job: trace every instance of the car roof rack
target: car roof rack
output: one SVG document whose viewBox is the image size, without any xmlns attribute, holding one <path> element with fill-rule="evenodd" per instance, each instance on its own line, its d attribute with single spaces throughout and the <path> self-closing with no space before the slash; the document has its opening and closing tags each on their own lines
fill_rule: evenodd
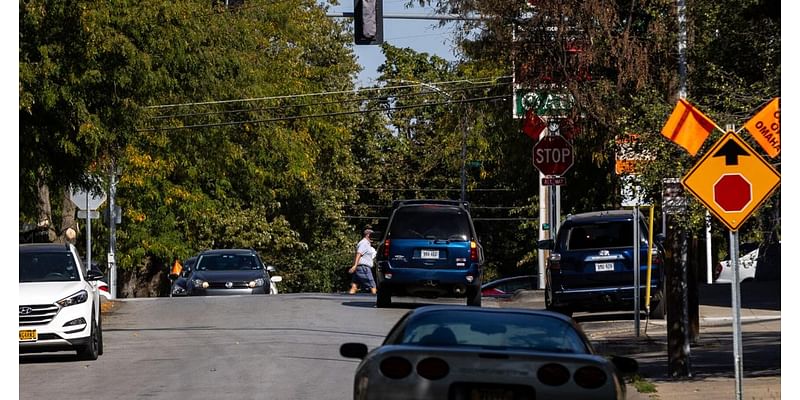
<svg viewBox="0 0 800 400">
<path fill-rule="evenodd" d="M 469 210 L 469 202 L 465 201 L 456 200 L 434 199 L 408 199 L 406 200 L 394 200 L 392 203 L 392 210 L 404 205 L 433 204 L 446 205 L 459 206 Z"/>
</svg>

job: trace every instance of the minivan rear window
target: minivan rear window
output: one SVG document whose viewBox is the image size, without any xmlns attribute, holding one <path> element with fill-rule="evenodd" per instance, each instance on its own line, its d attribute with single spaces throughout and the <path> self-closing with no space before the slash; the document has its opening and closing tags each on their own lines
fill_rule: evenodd
<svg viewBox="0 0 800 400">
<path fill-rule="evenodd" d="M 424 238 L 457 241 L 465 241 L 470 239 L 470 227 L 467 213 L 457 208 L 443 207 L 405 207 L 397 210 L 392 221 L 389 234 L 391 238 L 396 239 Z"/>
<path fill-rule="evenodd" d="M 633 244 L 633 227 L 631 221 L 621 221 L 617 222 L 574 225 L 569 228 L 566 238 L 567 250 L 573 250 L 592 249 L 622 247 L 631 247 Z"/>
</svg>

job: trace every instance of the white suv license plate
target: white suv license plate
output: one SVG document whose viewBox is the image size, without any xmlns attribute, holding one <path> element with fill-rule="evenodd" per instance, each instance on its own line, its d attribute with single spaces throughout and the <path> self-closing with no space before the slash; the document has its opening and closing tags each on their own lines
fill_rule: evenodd
<svg viewBox="0 0 800 400">
<path fill-rule="evenodd" d="M 596 272 L 614 271 L 614 263 L 595 263 L 595 268 Z"/>
<path fill-rule="evenodd" d="M 439 257 L 439 250 L 421 250 L 420 258 L 424 259 L 438 259 Z"/>
</svg>

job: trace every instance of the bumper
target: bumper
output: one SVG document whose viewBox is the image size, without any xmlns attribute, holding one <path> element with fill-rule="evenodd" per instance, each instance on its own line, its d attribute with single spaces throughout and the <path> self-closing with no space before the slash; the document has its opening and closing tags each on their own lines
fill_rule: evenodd
<svg viewBox="0 0 800 400">
<path fill-rule="evenodd" d="M 480 269 L 478 264 L 472 264 L 466 269 L 436 269 L 414 268 L 392 268 L 385 264 L 379 264 L 377 277 L 378 285 L 381 289 L 388 289 L 394 295 L 406 295 L 424 297 L 465 297 L 468 290 L 480 290 L 481 282 Z"/>
<path fill-rule="evenodd" d="M 49 323 L 33 325 L 22 325 L 18 326 L 19 331 L 28 330 L 36 330 L 37 340 L 19 340 L 19 353 L 59 351 L 74 350 L 75 346 L 86 344 L 90 337 L 92 310 L 93 304 L 88 301 L 81 304 L 60 309 L 54 318 Z M 82 318 L 85 322 L 64 326 Z"/>
<path fill-rule="evenodd" d="M 575 289 L 554 290 L 552 300 L 554 306 L 567 307 L 574 311 L 581 310 L 625 310 L 632 309 L 634 304 L 634 295 L 635 289 L 632 285 L 627 287 L 606 287 Z M 660 287 L 654 285 L 651 289 L 651 302 L 661 300 L 657 294 L 660 293 Z M 639 299 L 642 306 L 645 304 L 646 288 L 641 286 Z"/>
<path fill-rule="evenodd" d="M 195 288 L 191 289 L 190 295 L 195 296 L 213 296 L 236 295 L 268 294 L 268 290 L 264 287 L 258 287 L 256 288 L 233 288 L 229 289 L 225 288 L 215 288 L 201 289 Z"/>
</svg>

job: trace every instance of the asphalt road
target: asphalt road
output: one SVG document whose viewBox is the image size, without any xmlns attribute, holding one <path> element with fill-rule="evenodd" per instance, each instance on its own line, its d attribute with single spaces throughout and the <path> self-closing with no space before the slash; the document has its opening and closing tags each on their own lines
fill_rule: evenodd
<svg viewBox="0 0 800 400">
<path fill-rule="evenodd" d="M 339 356 L 339 344 L 352 341 L 365 343 L 371 348 L 378 346 L 394 323 L 409 309 L 427 304 L 464 304 L 455 300 L 395 299 L 395 306 L 387 309 L 374 309 L 374 296 L 363 294 L 283 294 L 272 296 L 249 296 L 125 299 L 116 301 L 112 312 L 104 314 L 105 353 L 96 361 L 79 361 L 70 353 L 21 355 L 19 359 L 19 399 L 86 398 L 87 389 L 95 393 L 88 398 L 146 399 L 342 399 L 351 398 L 353 374 L 358 362 Z M 639 395 L 630 384 L 628 399 L 733 399 L 733 366 L 730 348 L 730 309 L 723 294 L 701 298 L 701 341 L 692 348 L 695 378 L 688 382 L 666 378 L 666 321 L 640 321 L 640 337 L 635 337 L 632 313 L 575 314 L 575 318 L 602 353 L 632 356 L 639 361 L 642 374 L 653 381 L 660 390 L 656 395 Z M 755 398 L 780 398 L 780 304 L 766 304 L 756 299 L 743 304 L 745 367 L 745 392 L 749 393 L 760 385 Z M 544 308 L 540 293 L 532 292 L 509 303 L 484 299 L 484 307 Z M 777 397 L 764 397 L 760 394 L 777 392 Z"/>
</svg>

